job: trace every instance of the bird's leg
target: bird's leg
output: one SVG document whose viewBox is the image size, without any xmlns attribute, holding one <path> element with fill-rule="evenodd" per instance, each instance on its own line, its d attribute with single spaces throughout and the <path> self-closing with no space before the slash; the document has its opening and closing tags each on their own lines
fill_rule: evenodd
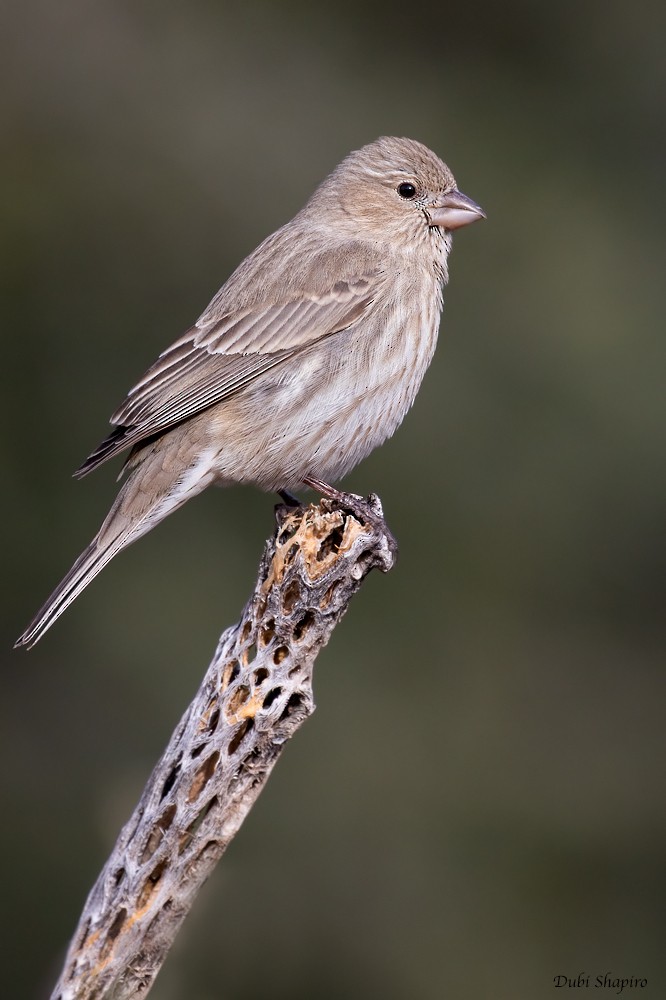
<svg viewBox="0 0 666 1000">
<path fill-rule="evenodd" d="M 277 492 L 286 506 L 299 508 L 302 504 L 299 498 L 289 491 L 285 489 L 279 489 Z"/>
</svg>

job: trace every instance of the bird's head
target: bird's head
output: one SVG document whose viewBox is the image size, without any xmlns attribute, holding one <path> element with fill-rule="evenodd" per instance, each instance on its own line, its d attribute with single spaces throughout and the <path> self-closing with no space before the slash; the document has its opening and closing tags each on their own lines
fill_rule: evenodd
<svg viewBox="0 0 666 1000">
<path fill-rule="evenodd" d="M 452 173 L 445 163 L 428 148 L 417 141 L 405 138 L 383 137 L 348 155 L 317 190 L 308 204 L 307 211 L 317 213 L 320 222 L 325 219 L 362 238 L 399 241 L 409 245 L 429 235 L 444 235 L 448 242 L 447 233 L 485 217 L 481 208 L 458 190 Z"/>
</svg>

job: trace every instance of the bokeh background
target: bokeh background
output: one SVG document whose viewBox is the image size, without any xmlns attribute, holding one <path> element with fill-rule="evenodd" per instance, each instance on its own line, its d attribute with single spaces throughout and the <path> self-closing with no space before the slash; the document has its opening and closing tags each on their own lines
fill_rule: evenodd
<svg viewBox="0 0 666 1000">
<path fill-rule="evenodd" d="M 414 408 L 396 438 L 351 474 L 347 487 L 380 494 L 402 555 L 392 575 L 370 579 L 316 666 L 317 713 L 287 749 L 270 783 L 189 918 L 154 988 L 155 1000 L 456 997 L 525 1000 L 554 996 L 553 976 L 581 974 L 647 977 L 641 996 L 665 997 L 664 629 L 658 585 L 664 566 L 664 143 L 666 6 L 614 0 L 445 4 L 261 2 L 28 0 L 4 5 L 0 46 L 3 407 L 2 825 L 3 996 L 47 997 L 85 896 L 210 658 L 220 630 L 237 618 L 251 585 L 275 500 L 252 490 L 208 491 L 113 563 L 31 654 L 9 652 L 12 641 L 97 527 L 112 500 L 119 463 L 78 484 L 68 475 L 106 432 L 108 416 L 154 357 L 190 324 L 240 259 L 295 211 L 342 155 L 383 133 L 419 137 L 451 163 L 461 189 L 485 206 L 489 220 L 456 236 L 439 351 Z"/>
</svg>

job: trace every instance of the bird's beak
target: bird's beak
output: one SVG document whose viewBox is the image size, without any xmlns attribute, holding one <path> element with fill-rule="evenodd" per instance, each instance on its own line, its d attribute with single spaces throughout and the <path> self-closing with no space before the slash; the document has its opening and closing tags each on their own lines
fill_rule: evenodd
<svg viewBox="0 0 666 1000">
<path fill-rule="evenodd" d="M 462 227 L 486 217 L 482 209 L 468 197 L 457 190 L 453 189 L 445 194 L 435 206 L 429 207 L 426 210 L 430 226 L 437 226 L 449 231 Z"/>
</svg>

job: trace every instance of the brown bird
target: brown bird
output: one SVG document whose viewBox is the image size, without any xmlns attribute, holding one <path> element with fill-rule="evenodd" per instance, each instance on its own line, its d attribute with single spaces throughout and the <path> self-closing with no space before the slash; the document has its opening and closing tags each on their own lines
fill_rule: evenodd
<svg viewBox="0 0 666 1000">
<path fill-rule="evenodd" d="M 282 492 L 305 485 L 332 496 L 338 492 L 326 484 L 337 481 L 395 432 L 412 404 L 435 349 L 452 231 L 484 217 L 481 208 L 459 191 L 448 167 L 426 146 L 409 139 L 384 137 L 350 154 L 317 189 L 303 209 L 244 260 L 219 291 L 193 327 L 161 355 L 130 392 L 111 420 L 114 429 L 74 475 L 83 476 L 128 447 L 127 478 L 100 530 L 15 644 L 31 647 L 113 557 L 210 484 L 252 483 L 266 490 Z"/>
</svg>

